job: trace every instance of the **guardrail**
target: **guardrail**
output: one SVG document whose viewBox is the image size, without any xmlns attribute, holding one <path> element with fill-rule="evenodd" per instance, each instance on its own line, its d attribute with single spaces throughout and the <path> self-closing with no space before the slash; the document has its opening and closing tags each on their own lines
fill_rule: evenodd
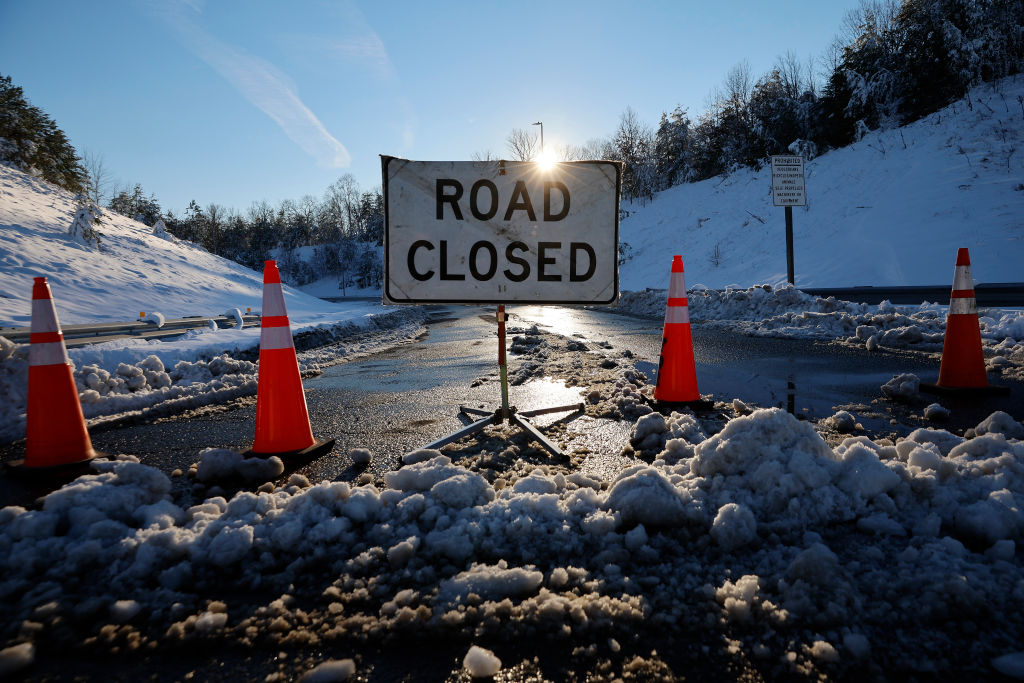
<svg viewBox="0 0 1024 683">
<path fill-rule="evenodd" d="M 232 316 L 191 316 L 185 318 L 166 320 L 163 325 L 158 327 L 153 322 L 123 322 L 67 325 L 61 326 L 66 346 L 70 348 L 103 342 L 121 338 L 148 339 L 165 339 L 180 336 L 191 330 L 208 327 L 211 320 L 220 328 L 232 328 L 236 326 L 236 319 Z M 16 343 L 28 343 L 32 331 L 27 326 L 17 328 L 0 328 L 0 335 Z M 242 327 L 259 326 L 260 319 L 259 315 L 243 315 Z"/>
<path fill-rule="evenodd" d="M 920 304 L 926 301 L 934 303 L 948 303 L 952 286 L 889 286 L 885 287 L 861 286 L 834 288 L 798 288 L 803 292 L 814 296 L 825 297 L 833 296 L 840 300 L 877 305 L 885 299 L 895 304 Z M 1009 307 L 1024 306 L 1024 283 L 981 283 L 974 286 L 976 300 L 978 307 Z M 662 288 L 647 288 L 647 291 L 668 291 Z"/>
<path fill-rule="evenodd" d="M 948 303 L 951 290 L 950 284 L 943 286 L 913 286 L 818 288 L 799 288 L 806 293 L 821 297 L 833 296 L 838 299 L 871 304 L 878 304 L 885 299 L 895 304 L 919 304 L 926 301 L 936 303 Z M 979 307 L 1024 306 L 1024 283 L 981 283 L 974 286 L 976 302 Z"/>
</svg>

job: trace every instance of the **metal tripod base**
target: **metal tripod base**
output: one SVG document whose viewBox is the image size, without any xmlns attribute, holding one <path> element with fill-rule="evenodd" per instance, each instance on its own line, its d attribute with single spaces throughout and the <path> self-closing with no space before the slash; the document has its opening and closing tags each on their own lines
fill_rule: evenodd
<svg viewBox="0 0 1024 683">
<path fill-rule="evenodd" d="M 583 402 L 571 405 L 518 412 L 515 407 L 510 407 L 507 412 L 507 418 L 508 422 L 527 432 L 551 454 L 555 456 L 563 456 L 559 448 L 542 433 L 537 426 L 525 419 L 534 416 L 559 412 L 582 412 L 584 408 Z M 482 417 L 464 428 L 424 446 L 425 449 L 437 449 L 471 435 L 478 433 L 490 425 L 500 424 L 505 421 L 500 408 L 492 412 L 479 409 L 460 406 L 460 413 L 469 417 Z"/>
</svg>

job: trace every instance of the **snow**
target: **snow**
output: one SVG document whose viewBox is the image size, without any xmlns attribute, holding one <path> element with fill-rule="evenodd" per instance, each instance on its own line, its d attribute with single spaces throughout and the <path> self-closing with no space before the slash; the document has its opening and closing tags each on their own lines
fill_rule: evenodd
<svg viewBox="0 0 1024 683">
<path fill-rule="evenodd" d="M 481 678 L 494 676 L 501 671 L 501 660 L 497 657 L 489 650 L 473 645 L 467 653 L 463 661 L 463 667 L 470 676 L 474 678 Z"/>
<path fill-rule="evenodd" d="M 29 666 L 35 660 L 35 646 L 30 642 L 24 642 L 0 650 L 0 676 L 4 676 L 16 672 Z"/>
<path fill-rule="evenodd" d="M 1023 593 L 1020 548 L 1024 540 L 1024 424 L 997 410 L 962 434 L 922 427 L 905 436 L 864 434 L 859 415 L 842 409 L 817 424 L 726 396 L 715 405 L 719 416 L 651 412 L 648 385 L 637 370 L 620 368 L 608 384 L 585 395 L 593 413 L 631 422 L 619 467 L 609 475 L 576 470 L 579 460 L 534 460 L 512 447 L 499 454 L 423 449 L 406 454 L 399 469 L 350 481 L 312 481 L 275 459 L 247 459 L 231 450 L 207 449 L 195 455 L 196 499 L 177 496 L 170 476 L 130 455 L 93 462 L 90 471 L 31 505 L 0 508 L 1 676 L 36 664 L 36 642 L 59 643 L 72 624 L 137 647 L 189 646 L 229 639 L 269 650 L 308 647 L 318 655 L 266 680 L 334 681 L 362 675 L 358 642 L 395 642 L 408 628 L 427 637 L 464 633 L 462 668 L 472 678 L 502 673 L 502 660 L 476 643 L 536 636 L 572 637 L 582 657 L 625 657 L 621 670 L 651 665 L 657 654 L 638 656 L 637 633 L 720 634 L 723 656 L 758 658 L 767 677 L 813 675 L 919 677 L 950 669 L 1020 677 Z M 987 126 L 979 111 L 958 108 L 921 121 L 902 132 L 882 132 L 808 163 L 811 208 L 798 214 L 798 271 L 806 284 L 932 284 L 948 279 L 959 237 L 953 228 L 970 219 L 972 258 L 990 281 L 1015 279 L 1023 243 L 1009 230 L 1024 212 L 1018 166 L 979 158 Z M 941 349 L 945 306 L 877 306 L 812 297 L 778 282 L 778 254 L 767 254 L 768 232 L 748 212 L 768 216 L 767 186 L 763 170 L 669 190 L 646 207 L 629 207 L 622 233 L 634 253 L 622 270 L 626 293 L 620 308 L 658 318 L 664 313 L 664 293 L 641 290 L 664 285 L 665 226 L 703 222 L 687 245 L 692 254 L 723 240 L 727 259 L 712 275 L 690 263 L 706 284 L 771 283 L 690 291 L 691 319 L 756 335 L 826 339 L 869 348 Z M 16 171 L 0 166 L 0 265 L 0 323 L 27 326 L 31 276 L 48 275 L 63 323 L 133 319 L 140 309 L 207 316 L 259 307 L 261 276 L 109 212 L 100 225 L 102 249 L 92 250 L 65 236 L 75 209 L 72 198 Z M 259 329 L 196 330 L 175 341 L 117 341 L 69 351 L 89 425 L 135 416 L 155 417 L 255 394 Z M 405 341 L 420 331 L 424 312 L 355 302 L 330 303 L 284 288 L 303 375 Z M 28 349 L 0 338 L 0 440 L 12 441 L 23 435 Z M 990 366 L 1012 375 L 1024 365 L 1024 313 L 985 310 L 980 323 Z M 880 396 L 903 400 L 916 397 L 921 379 L 907 372 L 878 387 Z M 536 328 L 513 337 L 520 354 L 544 345 Z M 366 448 L 350 451 L 361 468 L 373 459 Z M 935 403 L 923 410 L 930 421 L 949 416 Z M 1000 86 L 1009 97 L 1024 88 L 1009 80 Z M 967 171 L 957 146 L 977 157 Z M 913 233 L 927 215 L 928 239 Z M 1024 134 L 1019 119 L 999 124 Z"/>
<path fill-rule="evenodd" d="M 355 672 L 355 662 L 351 659 L 346 659 L 342 660 L 329 660 L 318 665 L 309 671 L 303 674 L 299 679 L 300 683 L 337 683 L 348 680 Z"/>
<path fill-rule="evenodd" d="M 1024 137 L 1024 120 L 1016 99 L 1024 93 L 1024 79 L 1017 76 L 971 90 L 971 108 L 963 100 L 905 127 L 871 132 L 854 144 L 805 162 L 808 207 L 793 207 L 795 280 L 798 287 L 828 287 L 898 285 L 941 285 L 951 281 L 957 248 L 968 246 L 976 282 L 1020 282 L 1024 243 L 1020 238 L 1020 218 L 1024 213 L 1024 161 L 1013 150 Z M 689 284 L 721 289 L 736 283 L 779 285 L 787 281 L 783 208 L 772 206 L 770 165 L 757 170 L 741 169 L 729 175 L 664 190 L 650 204 L 623 203 L 628 216 L 622 223 L 620 241 L 630 244 L 629 259 L 620 269 L 621 288 L 641 292 L 647 287 L 666 287 L 672 254 L 682 254 Z M 717 266 L 710 259 L 717 245 L 720 258 Z M 650 282 L 657 273 L 664 273 L 664 282 Z"/>
</svg>

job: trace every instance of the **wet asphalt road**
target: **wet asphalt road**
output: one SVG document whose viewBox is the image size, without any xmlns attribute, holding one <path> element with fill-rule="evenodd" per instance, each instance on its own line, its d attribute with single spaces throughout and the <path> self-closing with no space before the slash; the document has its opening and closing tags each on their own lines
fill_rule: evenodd
<svg viewBox="0 0 1024 683">
<path fill-rule="evenodd" d="M 312 481 L 356 478 L 367 470 L 375 475 L 397 468 L 401 455 L 461 428 L 467 422 L 457 414 L 460 404 L 491 410 L 500 405 L 495 311 L 492 307 L 433 307 L 426 337 L 376 355 L 324 369 L 323 375 L 306 380 L 307 402 L 315 437 L 337 439 L 333 452 L 297 469 Z M 924 424 L 920 411 L 932 398 L 907 406 L 880 400 L 880 385 L 899 373 L 910 372 L 932 382 L 939 372 L 937 354 L 876 352 L 817 342 L 747 337 L 693 325 L 699 389 L 719 401 L 737 398 L 759 407 L 780 407 L 810 419 L 822 419 L 841 407 L 854 411 L 869 436 L 901 436 Z M 91 438 L 96 449 L 110 453 L 130 453 L 166 472 L 188 469 L 204 447 L 221 447 L 242 450 L 252 443 L 256 399 L 250 398 L 231 407 L 145 424 L 93 429 Z M 592 344 L 608 341 L 614 353 L 633 352 L 635 365 L 653 382 L 661 344 L 661 321 L 579 308 L 528 306 L 510 308 L 509 341 L 519 329 L 534 326 Z M 585 467 L 606 472 L 617 470 L 631 424 L 568 415 L 593 453 Z M 998 408 L 1024 418 L 1024 385 L 1011 383 L 1013 393 L 1009 398 L 936 399 L 954 412 L 951 422 L 941 426 L 961 432 Z M 581 390 L 542 380 L 510 387 L 510 403 L 521 410 L 571 404 L 581 400 Z M 0 505 L 30 503 L 36 494 L 0 478 Z M 373 458 L 369 466 L 354 464 L 348 455 L 352 448 L 370 448 Z M 535 419 L 541 427 L 567 415 L 552 415 Z M 3 459 L 17 456 L 18 445 L 0 450 Z"/>
</svg>

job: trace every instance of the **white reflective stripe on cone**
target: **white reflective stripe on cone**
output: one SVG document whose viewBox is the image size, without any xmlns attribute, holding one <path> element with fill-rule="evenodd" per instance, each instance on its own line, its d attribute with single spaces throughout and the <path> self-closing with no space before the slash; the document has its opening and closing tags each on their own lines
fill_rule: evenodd
<svg viewBox="0 0 1024 683">
<path fill-rule="evenodd" d="M 275 283 L 264 286 L 262 306 L 262 316 L 273 316 L 286 315 L 285 302 L 281 285 Z"/>
<path fill-rule="evenodd" d="M 974 286 L 970 265 L 955 266 L 954 280 L 952 290 L 973 290 Z"/>
<path fill-rule="evenodd" d="M 262 328 L 260 346 L 261 350 L 285 349 L 293 347 L 293 340 L 290 327 L 285 326 L 279 327 L 266 327 Z"/>
<path fill-rule="evenodd" d="M 32 299 L 32 315 L 30 328 L 32 332 L 60 332 L 55 309 L 52 299 Z"/>
<path fill-rule="evenodd" d="M 970 298 L 951 298 L 948 314 L 950 315 L 977 314 L 977 310 L 976 299 L 972 297 Z"/>
<path fill-rule="evenodd" d="M 69 361 L 63 341 L 53 342 L 34 343 L 30 344 L 29 361 L 30 366 L 60 365 L 69 363 Z"/>
<path fill-rule="evenodd" d="M 668 294 L 668 298 L 686 298 L 686 290 L 685 279 L 681 273 L 679 274 L 673 274 L 670 280 L 670 285 Z"/>
<path fill-rule="evenodd" d="M 687 306 L 668 306 L 666 312 L 665 324 L 689 323 L 690 321 Z"/>
</svg>

